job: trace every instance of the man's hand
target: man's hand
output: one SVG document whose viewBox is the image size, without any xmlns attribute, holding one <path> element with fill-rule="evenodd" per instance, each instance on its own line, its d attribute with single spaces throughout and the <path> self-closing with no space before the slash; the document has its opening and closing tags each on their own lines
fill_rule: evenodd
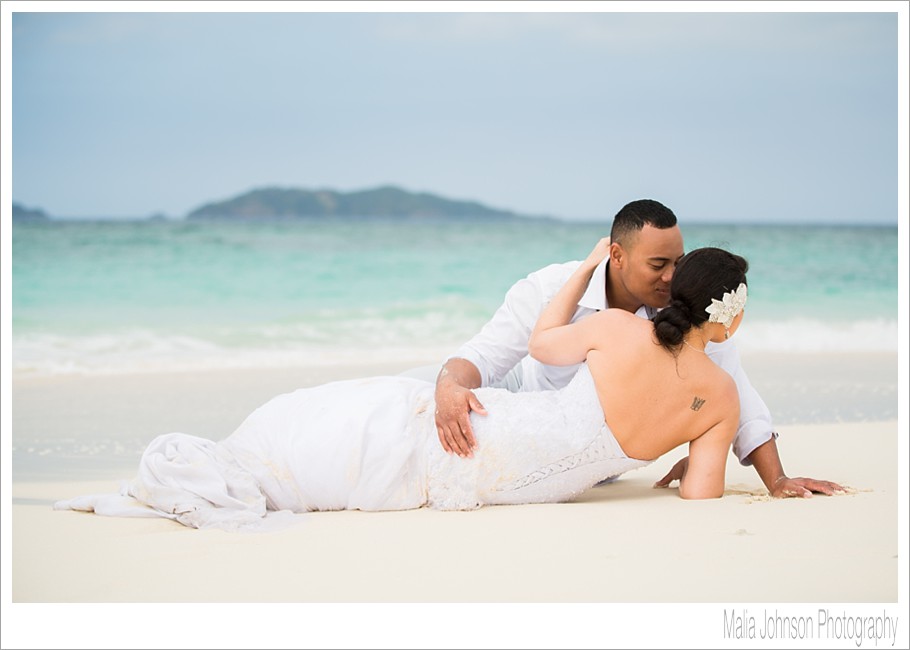
<svg viewBox="0 0 910 650">
<path fill-rule="evenodd" d="M 473 457 L 473 451 L 476 447 L 476 442 L 470 422 L 470 412 L 475 411 L 484 416 L 488 413 L 472 391 L 460 386 L 455 386 L 448 389 L 442 397 L 437 389 L 437 408 L 435 414 L 436 427 L 440 442 L 445 450 L 450 453 L 456 453 L 462 457 Z"/>
<path fill-rule="evenodd" d="M 828 481 L 800 477 L 792 478 L 782 475 L 773 484 L 769 490 L 772 497 L 779 498 L 788 498 L 792 497 L 805 498 L 811 497 L 813 493 L 820 493 L 830 496 L 848 493 L 847 489 L 836 483 Z M 672 481 L 681 479 L 685 472 L 688 464 L 688 457 L 684 457 L 674 465 L 672 469 L 661 479 L 655 483 L 653 487 L 666 488 Z"/>
<path fill-rule="evenodd" d="M 802 498 L 811 497 L 813 493 L 819 493 L 827 495 L 843 494 L 849 491 L 838 484 L 832 482 L 800 477 L 796 478 L 789 478 L 783 470 L 775 438 L 773 436 L 769 441 L 756 448 L 748 457 L 761 478 L 772 497 L 779 498 L 797 497 Z"/>
<path fill-rule="evenodd" d="M 473 457 L 473 450 L 477 446 L 470 420 L 470 412 L 474 411 L 482 415 L 488 414 L 471 389 L 480 386 L 481 381 L 480 374 L 474 364 L 464 359 L 452 358 L 444 365 L 437 379 L 435 395 L 436 406 L 435 421 L 439 441 L 447 453 L 456 453 L 462 457 Z"/>
<path fill-rule="evenodd" d="M 772 497 L 779 498 L 798 497 L 803 498 L 807 498 L 811 497 L 813 493 L 819 493 L 831 496 L 841 494 L 845 494 L 848 490 L 836 483 L 827 481 L 801 477 L 793 478 L 782 476 L 775 482 L 770 491 Z"/>
</svg>

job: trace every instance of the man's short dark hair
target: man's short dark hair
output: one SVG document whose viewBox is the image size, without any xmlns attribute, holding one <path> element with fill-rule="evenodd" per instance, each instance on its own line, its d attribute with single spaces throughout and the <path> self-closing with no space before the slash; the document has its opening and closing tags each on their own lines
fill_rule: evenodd
<svg viewBox="0 0 910 650">
<path fill-rule="evenodd" d="M 676 216 L 671 210 L 659 202 L 651 199 L 640 199 L 626 204 L 614 217 L 611 232 L 611 241 L 623 245 L 628 245 L 630 238 L 640 232 L 646 224 L 659 229 L 671 228 L 677 224 Z"/>
</svg>

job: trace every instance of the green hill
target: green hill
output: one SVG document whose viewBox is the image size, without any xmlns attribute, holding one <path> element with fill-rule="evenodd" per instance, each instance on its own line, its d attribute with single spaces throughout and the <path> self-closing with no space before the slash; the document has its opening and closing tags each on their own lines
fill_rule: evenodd
<svg viewBox="0 0 910 650">
<path fill-rule="evenodd" d="M 12 219 L 18 221 L 43 221 L 49 218 L 47 214 L 43 210 L 36 208 L 27 208 L 20 204 L 14 202 L 12 205 Z"/>
<path fill-rule="evenodd" d="M 378 188 L 345 193 L 332 190 L 312 190 L 289 188 L 260 188 L 224 201 L 208 203 L 187 214 L 188 219 L 236 218 L 249 219 L 280 217 L 314 217 L 319 216 L 364 217 L 402 216 L 407 217 L 475 217 L 505 219 L 522 218 L 527 217 L 510 211 L 492 208 L 473 201 L 453 200 L 427 193 L 413 193 L 391 185 Z"/>
</svg>

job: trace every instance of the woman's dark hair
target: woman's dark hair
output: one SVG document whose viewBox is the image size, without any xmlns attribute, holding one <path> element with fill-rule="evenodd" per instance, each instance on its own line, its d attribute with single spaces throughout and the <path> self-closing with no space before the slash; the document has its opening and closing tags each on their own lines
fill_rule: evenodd
<svg viewBox="0 0 910 650">
<path fill-rule="evenodd" d="M 661 310 L 653 319 L 657 341 L 665 348 L 672 351 L 682 344 L 684 335 L 693 327 L 697 327 L 709 319 L 709 315 L 705 310 L 714 299 L 721 300 L 724 293 L 736 290 L 740 283 L 747 283 L 746 276 L 749 266 L 744 258 L 719 248 L 707 247 L 694 250 L 681 258 L 674 272 L 670 288 L 671 299 L 667 307 Z"/>
</svg>

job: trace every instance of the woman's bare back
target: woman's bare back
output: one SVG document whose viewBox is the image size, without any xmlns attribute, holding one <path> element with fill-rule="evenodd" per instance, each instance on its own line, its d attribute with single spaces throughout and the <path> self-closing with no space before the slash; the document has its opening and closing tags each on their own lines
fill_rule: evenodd
<svg viewBox="0 0 910 650">
<path fill-rule="evenodd" d="M 734 431 L 739 417 L 738 395 L 732 378 L 700 350 L 683 345 L 676 356 L 657 343 L 651 322 L 621 310 L 607 310 L 594 316 L 602 321 L 598 329 L 598 345 L 588 353 L 587 359 L 608 425 L 625 452 L 630 457 L 649 460 L 654 459 L 682 444 L 698 438 L 723 423 Z"/>
</svg>

